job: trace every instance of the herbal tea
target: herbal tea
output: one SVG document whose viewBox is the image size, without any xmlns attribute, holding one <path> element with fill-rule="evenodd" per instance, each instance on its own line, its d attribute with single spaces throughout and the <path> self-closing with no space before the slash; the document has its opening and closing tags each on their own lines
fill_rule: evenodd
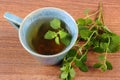
<svg viewBox="0 0 120 80">
<path fill-rule="evenodd" d="M 32 49 L 35 49 L 33 50 L 40 54 L 47 55 L 51 55 L 56 54 L 60 52 L 65 49 L 66 45 L 65 47 L 65 44 L 61 43 L 61 40 L 59 45 L 55 43 L 55 39 L 49 40 L 50 39 L 45 39 L 44 37 L 48 30 L 49 32 L 49 30 L 57 32 L 57 30 L 52 29 L 50 26 L 50 21 L 47 21 L 43 23 L 38 26 L 38 25 L 34 27 L 37 27 L 37 29 L 30 29 L 33 31 L 28 31 L 33 33 L 28 33 L 28 36 L 30 36 L 28 40 L 30 43 L 30 47 L 31 45 Z M 62 28 L 66 29 L 65 28 L 65 24 L 66 23 L 62 22 L 61 23 Z"/>
</svg>

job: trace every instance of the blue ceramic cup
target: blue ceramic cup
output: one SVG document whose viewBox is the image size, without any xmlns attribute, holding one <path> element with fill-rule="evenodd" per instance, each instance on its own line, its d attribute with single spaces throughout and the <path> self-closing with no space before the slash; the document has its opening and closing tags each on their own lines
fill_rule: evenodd
<svg viewBox="0 0 120 80">
<path fill-rule="evenodd" d="M 8 21 L 10 23 L 18 30 L 19 34 L 19 39 L 22 45 L 29 53 L 37 58 L 40 62 L 40 63 L 48 65 L 52 65 L 56 64 L 62 60 L 67 53 L 74 45 L 77 39 L 78 35 L 78 30 L 77 25 L 75 21 L 70 14 L 63 10 L 58 8 L 49 7 L 45 7 L 45 8 L 38 9 L 29 14 L 23 19 L 20 18 L 8 12 L 7 11 L 4 15 L 4 19 L 5 17 Z M 64 22 L 66 24 L 66 28 L 72 36 L 72 38 L 69 46 L 68 46 L 62 51 L 56 54 L 52 55 L 46 55 L 40 54 L 36 52 L 32 49 L 33 48 L 29 46 L 32 44 L 28 41 L 32 38 L 31 37 L 26 35 L 29 33 L 34 33 L 34 35 L 35 35 L 37 31 L 39 27 L 34 27 L 37 25 L 39 25 L 45 22 L 47 20 L 52 18 L 57 18 Z M 29 29 L 33 29 L 36 30 L 36 32 L 30 32 L 31 30 Z"/>
</svg>

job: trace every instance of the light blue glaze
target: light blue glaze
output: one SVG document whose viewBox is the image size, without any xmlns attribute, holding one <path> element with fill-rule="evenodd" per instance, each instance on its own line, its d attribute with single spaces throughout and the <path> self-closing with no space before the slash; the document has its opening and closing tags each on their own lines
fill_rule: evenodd
<svg viewBox="0 0 120 80">
<path fill-rule="evenodd" d="M 8 12 L 7 11 L 4 15 L 4 19 L 5 17 L 13 26 L 14 27 L 17 29 L 19 29 L 20 25 L 22 22 L 22 18 L 20 18 Z"/>
<path fill-rule="evenodd" d="M 75 21 L 70 14 L 69 14 L 65 11 L 61 9 L 52 7 L 44 7 L 46 8 L 42 8 L 34 11 L 27 16 L 22 20 L 22 19 L 12 14 L 7 12 L 8 13 L 5 13 L 4 17 L 15 27 L 19 30 L 19 38 L 21 43 L 26 50 L 31 54 L 37 58 L 40 62 L 41 63 L 49 65 L 53 65 L 57 63 L 63 59 L 63 58 L 71 48 L 72 48 L 76 41 L 78 36 L 78 30 L 77 25 Z M 32 50 L 28 44 L 26 38 L 26 34 L 28 33 L 26 33 L 30 27 L 31 23 L 36 23 L 35 21 L 39 19 L 41 19 L 41 23 L 43 18 L 44 19 L 45 18 L 57 18 L 65 22 L 67 26 L 67 28 L 71 34 L 72 35 L 72 39 L 70 45 L 65 49 L 59 53 L 54 55 L 43 55 L 39 54 Z"/>
</svg>

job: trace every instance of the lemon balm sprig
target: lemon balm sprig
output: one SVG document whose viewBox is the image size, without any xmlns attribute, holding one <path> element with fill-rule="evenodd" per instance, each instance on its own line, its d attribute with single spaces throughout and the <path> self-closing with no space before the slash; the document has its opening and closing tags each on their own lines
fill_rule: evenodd
<svg viewBox="0 0 120 80">
<path fill-rule="evenodd" d="M 70 44 L 71 39 L 71 35 L 67 32 L 69 31 L 67 31 L 63 28 L 61 26 L 61 21 L 58 19 L 54 18 L 54 19 L 50 21 L 50 26 L 53 30 L 54 28 L 54 31 L 49 30 L 45 33 L 44 38 L 50 40 L 55 39 L 55 43 L 59 45 L 60 45 L 60 40 L 65 46 L 66 44 L 66 46 Z M 58 31 L 55 31 L 56 30 Z"/>
<path fill-rule="evenodd" d="M 79 31 L 79 35 L 75 45 L 68 53 L 66 57 L 64 58 L 63 63 L 61 69 L 61 74 L 60 78 L 64 80 L 73 80 L 74 76 L 75 78 L 75 73 L 76 73 L 74 69 L 76 67 L 78 67 L 81 71 L 86 72 L 90 69 L 89 68 L 87 64 L 86 65 L 88 55 L 89 51 L 97 52 L 95 53 L 98 54 L 98 62 L 96 62 L 93 66 L 94 68 L 98 68 L 102 71 L 111 70 L 113 69 L 111 62 L 108 60 L 108 56 L 107 55 L 114 53 L 120 50 L 120 36 L 116 34 L 109 30 L 107 26 L 106 26 L 104 21 L 103 12 L 102 4 L 100 1 L 100 6 L 98 10 L 94 13 L 93 14 L 89 14 L 89 9 L 86 9 L 84 12 L 86 16 L 84 18 L 80 18 L 76 21 L 78 26 Z M 96 19 L 92 19 L 91 16 L 94 16 L 96 15 L 98 16 L 94 18 Z M 84 44 L 79 44 L 82 43 Z"/>
</svg>

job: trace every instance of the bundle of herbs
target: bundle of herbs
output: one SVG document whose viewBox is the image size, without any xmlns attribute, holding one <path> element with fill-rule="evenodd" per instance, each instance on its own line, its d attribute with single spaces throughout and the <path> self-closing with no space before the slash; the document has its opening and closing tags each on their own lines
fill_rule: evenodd
<svg viewBox="0 0 120 80">
<path fill-rule="evenodd" d="M 109 28 L 105 25 L 104 20 L 103 14 L 102 3 L 100 3 L 99 9 L 94 13 L 89 15 L 89 9 L 87 9 L 83 12 L 87 15 L 83 18 L 80 18 L 76 21 L 78 26 L 79 31 L 79 35 L 75 45 L 74 46 L 67 54 L 64 58 L 63 61 L 61 68 L 60 67 L 61 73 L 60 78 L 64 80 L 72 80 L 75 76 L 75 72 L 74 68 L 77 67 L 82 71 L 85 72 L 89 71 L 87 70 L 89 69 L 87 63 L 86 65 L 88 52 L 92 50 L 94 52 L 98 53 L 98 62 L 93 65 L 94 68 L 99 68 L 101 71 L 112 70 L 112 65 L 108 59 L 107 56 L 109 54 L 114 53 L 120 50 L 120 36 L 119 36 L 108 29 Z M 71 38 L 69 38 L 69 33 L 62 29 L 59 29 L 57 33 L 55 32 L 48 31 L 45 36 L 45 39 L 52 39 L 54 38 L 56 43 L 59 44 L 60 44 L 60 40 L 58 39 L 61 39 L 61 40 L 66 46 L 69 45 Z M 60 28 L 60 20 L 54 19 L 55 20 L 51 21 L 51 27 L 52 25 L 54 29 L 56 29 Z M 94 16 L 96 15 L 98 16 L 94 18 L 96 19 L 92 19 L 91 16 Z M 82 42 L 84 44 L 79 44 Z M 69 42 L 66 44 L 64 43 Z M 59 37 L 60 35 L 60 38 Z"/>
</svg>

